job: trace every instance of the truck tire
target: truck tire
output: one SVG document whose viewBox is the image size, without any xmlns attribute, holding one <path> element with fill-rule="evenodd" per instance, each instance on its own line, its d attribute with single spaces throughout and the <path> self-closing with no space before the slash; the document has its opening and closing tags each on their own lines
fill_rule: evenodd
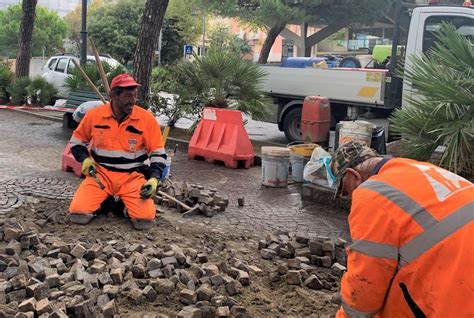
<svg viewBox="0 0 474 318">
<path fill-rule="evenodd" d="M 301 141 L 302 139 L 301 124 L 302 108 L 299 107 L 291 109 L 285 116 L 283 125 L 284 131 L 286 137 L 289 142 Z"/>
<path fill-rule="evenodd" d="M 362 68 L 361 63 L 357 58 L 353 57 L 344 57 L 339 63 L 339 67 L 352 68 Z"/>
</svg>

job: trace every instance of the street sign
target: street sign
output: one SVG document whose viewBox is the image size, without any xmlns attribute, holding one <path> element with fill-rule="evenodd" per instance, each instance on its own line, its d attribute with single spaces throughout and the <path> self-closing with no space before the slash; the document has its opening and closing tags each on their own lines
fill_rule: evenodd
<svg viewBox="0 0 474 318">
<path fill-rule="evenodd" d="M 184 56 L 186 57 L 188 55 L 192 55 L 193 51 L 193 46 L 191 45 L 184 45 Z"/>
<path fill-rule="evenodd" d="M 282 45 L 282 57 L 293 57 L 294 55 L 294 40 L 284 39 L 283 38 Z"/>
</svg>

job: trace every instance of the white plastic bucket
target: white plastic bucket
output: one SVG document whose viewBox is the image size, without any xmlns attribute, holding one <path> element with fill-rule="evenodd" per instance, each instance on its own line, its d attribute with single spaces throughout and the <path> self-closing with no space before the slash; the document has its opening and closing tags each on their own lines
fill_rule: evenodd
<svg viewBox="0 0 474 318">
<path fill-rule="evenodd" d="M 362 142 L 369 146 L 371 145 L 371 141 L 374 128 L 374 124 L 368 122 L 362 121 L 340 121 L 339 140 L 339 146 L 347 142 L 352 141 L 357 141 Z"/>
<path fill-rule="evenodd" d="M 290 159 L 290 151 L 288 148 L 280 147 L 262 147 L 262 185 L 270 187 L 286 187 L 288 183 L 288 178 Z"/>
<path fill-rule="evenodd" d="M 296 182 L 304 182 L 303 173 L 305 165 L 309 162 L 310 158 L 293 153 L 290 153 L 290 162 L 291 166 L 292 180 Z"/>
<path fill-rule="evenodd" d="M 171 158 L 169 155 L 166 161 L 166 166 L 163 172 L 163 179 L 168 179 L 170 175 Z"/>
</svg>

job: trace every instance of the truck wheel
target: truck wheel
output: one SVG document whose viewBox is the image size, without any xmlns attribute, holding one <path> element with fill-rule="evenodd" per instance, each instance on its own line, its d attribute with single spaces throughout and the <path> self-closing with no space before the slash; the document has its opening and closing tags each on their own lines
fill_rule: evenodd
<svg viewBox="0 0 474 318">
<path fill-rule="evenodd" d="M 289 142 L 300 141 L 302 140 L 301 123 L 302 109 L 298 107 L 293 109 L 289 111 L 285 117 L 284 122 L 284 132 L 286 137 Z"/>
<path fill-rule="evenodd" d="M 353 57 L 344 57 L 339 63 L 339 67 L 352 68 L 360 68 L 362 67 L 360 62 L 357 58 Z"/>
</svg>

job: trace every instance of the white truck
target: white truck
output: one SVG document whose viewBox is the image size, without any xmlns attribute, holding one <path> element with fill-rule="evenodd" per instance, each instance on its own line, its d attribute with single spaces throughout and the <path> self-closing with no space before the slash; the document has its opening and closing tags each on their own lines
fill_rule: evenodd
<svg viewBox="0 0 474 318">
<path fill-rule="evenodd" d="M 272 117 L 269 122 L 277 123 L 280 130 L 284 132 L 289 141 L 301 140 L 301 117 L 303 102 L 306 96 L 321 96 L 329 98 L 331 105 L 331 127 L 341 120 L 348 119 L 352 120 L 362 118 L 366 120 L 373 120 L 377 123 L 388 127 L 388 118 L 394 108 L 400 107 L 408 94 L 412 94 L 410 88 L 397 77 L 393 76 L 396 72 L 397 63 L 393 63 L 393 59 L 389 70 L 383 69 L 360 69 L 338 68 L 321 69 L 317 68 L 288 68 L 277 66 L 262 66 L 268 74 L 263 86 L 268 95 L 272 97 L 276 106 Z M 470 6 L 431 5 L 418 7 L 408 8 L 411 15 L 411 19 L 407 33 L 405 57 L 425 52 L 433 45 L 435 38 L 435 33 L 444 21 L 453 24 L 460 33 L 474 40 L 474 8 Z M 396 11 L 393 47 L 398 47 L 398 35 L 400 31 L 400 15 L 403 6 L 399 0 Z M 405 67 L 410 67 L 410 59 L 406 58 Z"/>
</svg>

